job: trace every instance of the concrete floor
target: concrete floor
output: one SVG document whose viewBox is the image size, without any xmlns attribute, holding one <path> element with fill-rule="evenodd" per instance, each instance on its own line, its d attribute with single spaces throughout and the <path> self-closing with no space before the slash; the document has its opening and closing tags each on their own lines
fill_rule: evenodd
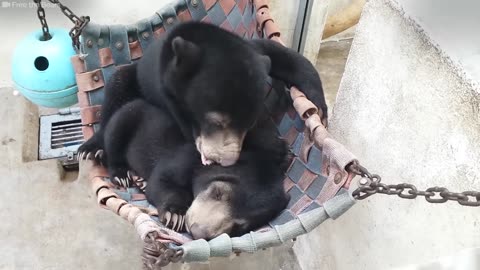
<svg viewBox="0 0 480 270">
<path fill-rule="evenodd" d="M 37 109 L 19 97 L 14 97 L 11 93 L 12 89 L 2 88 L 0 92 L 0 114 L 4 128 L 0 129 L 0 173 L 4 182 L 0 198 L 0 241 L 0 269 L 10 270 L 15 269 L 109 269 L 113 266 L 120 266 L 115 269 L 138 269 L 140 240 L 126 222 L 99 208 L 82 173 L 76 182 L 77 174 L 64 174 L 55 160 L 28 162 L 34 159 L 37 145 L 38 121 Z"/>
</svg>

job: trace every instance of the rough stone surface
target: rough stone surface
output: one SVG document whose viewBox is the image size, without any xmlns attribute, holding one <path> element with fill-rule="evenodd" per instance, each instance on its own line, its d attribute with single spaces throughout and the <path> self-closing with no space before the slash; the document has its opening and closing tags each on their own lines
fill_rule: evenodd
<svg viewBox="0 0 480 270">
<path fill-rule="evenodd" d="M 323 42 L 320 49 L 316 64 L 316 68 L 320 75 L 322 80 L 322 84 L 324 91 L 327 104 L 329 108 L 329 115 L 332 115 L 334 105 L 342 76 L 344 71 L 345 65 L 352 42 L 351 38 L 342 40 Z"/>
<path fill-rule="evenodd" d="M 371 172 L 380 173 L 385 183 L 410 182 L 422 189 L 432 186 L 447 186 L 451 191 L 479 190 L 480 154 L 480 97 L 478 93 L 441 49 L 434 46 L 423 30 L 405 16 L 395 3 L 385 0 L 371 0 L 366 6 L 354 39 L 330 123 L 330 130 L 334 137 L 347 146 Z M 301 237 L 294 247 L 303 269 L 388 269 L 410 264 L 416 264 L 454 253 L 462 249 L 478 246 L 480 242 L 478 209 L 462 207 L 455 203 L 433 205 L 426 203 L 423 199 L 409 200 L 377 195 L 359 203 L 336 221 L 326 223 L 308 235 Z"/>
</svg>

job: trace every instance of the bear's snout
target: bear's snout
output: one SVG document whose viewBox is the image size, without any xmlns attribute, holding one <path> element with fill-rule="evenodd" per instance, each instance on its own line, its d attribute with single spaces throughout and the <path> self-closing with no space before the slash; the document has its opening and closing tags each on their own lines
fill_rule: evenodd
<svg viewBox="0 0 480 270">
<path fill-rule="evenodd" d="M 190 232 L 194 240 L 195 239 L 205 239 L 209 240 L 211 237 L 208 232 L 208 229 L 204 226 L 194 223 L 190 228 Z"/>
<path fill-rule="evenodd" d="M 231 135 L 226 138 L 223 136 L 201 136 L 196 139 L 196 143 L 197 149 L 201 155 L 201 160 L 203 165 L 210 165 L 214 163 L 219 164 L 224 167 L 231 166 L 235 164 L 239 158 L 244 139 L 244 135 L 233 138 L 233 140 Z"/>
</svg>

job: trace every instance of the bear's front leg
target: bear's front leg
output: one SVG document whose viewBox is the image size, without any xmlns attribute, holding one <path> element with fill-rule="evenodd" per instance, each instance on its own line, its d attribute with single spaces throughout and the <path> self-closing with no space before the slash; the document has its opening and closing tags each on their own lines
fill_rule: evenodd
<svg viewBox="0 0 480 270">
<path fill-rule="evenodd" d="M 112 116 L 105 129 L 103 138 L 105 149 L 105 153 L 108 157 L 107 162 L 107 167 L 113 182 L 121 186 L 128 187 L 132 185 L 132 180 L 129 176 L 128 172 L 130 168 L 129 167 L 126 154 L 129 144 L 133 139 L 145 116 L 141 106 L 143 103 L 138 100 L 126 104 L 121 108 Z"/>
<path fill-rule="evenodd" d="M 178 185 L 175 180 L 176 177 L 168 170 L 157 168 L 148 180 L 145 192 L 148 201 L 157 208 L 159 220 L 167 227 L 180 232 L 184 227 L 185 215 L 193 200 L 193 194 L 191 189 L 186 186 Z M 162 167 L 161 165 L 156 167 Z"/>
<path fill-rule="evenodd" d="M 113 74 L 105 88 L 104 97 L 101 110 L 100 129 L 88 140 L 79 147 L 77 157 L 79 160 L 88 159 L 92 159 L 99 164 L 106 166 L 107 164 L 104 141 L 104 132 L 108 124 L 117 111 L 126 104 L 140 97 L 141 96 L 138 89 L 136 73 L 136 64 L 125 66 L 123 66 L 113 73 Z"/>
<path fill-rule="evenodd" d="M 147 181 L 145 193 L 148 201 L 158 209 L 160 221 L 170 228 L 179 231 L 184 229 L 185 215 L 193 200 L 192 179 L 193 172 L 195 167 L 200 165 L 199 160 L 198 152 L 193 144 L 187 144 L 175 148 L 173 153 L 169 155 L 165 154 L 157 157 L 157 164 Z"/>
<path fill-rule="evenodd" d="M 283 46 L 275 41 L 264 39 L 257 39 L 249 41 L 259 53 L 269 57 L 271 61 L 271 69 L 269 73 L 273 78 L 280 80 L 291 86 L 295 86 L 306 95 L 307 98 L 317 106 L 321 113 L 320 116 L 323 124 L 327 126 L 328 120 L 328 110 L 320 77 L 315 67 L 307 58 L 290 48 Z"/>
<path fill-rule="evenodd" d="M 85 159 L 88 160 L 92 159 L 97 163 L 105 166 L 107 163 L 106 156 L 103 149 L 104 148 L 103 143 L 103 132 L 99 131 L 93 135 L 90 139 L 83 143 L 78 149 L 77 160 L 81 160 Z"/>
</svg>

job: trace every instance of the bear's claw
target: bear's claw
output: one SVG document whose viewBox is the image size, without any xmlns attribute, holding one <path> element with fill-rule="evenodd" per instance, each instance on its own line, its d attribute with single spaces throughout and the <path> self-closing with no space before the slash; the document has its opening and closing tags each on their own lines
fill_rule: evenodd
<svg viewBox="0 0 480 270">
<path fill-rule="evenodd" d="M 183 230 L 185 223 L 185 215 L 184 215 L 173 213 L 169 211 L 165 211 L 162 218 L 160 212 L 159 215 L 161 221 L 166 227 L 178 232 L 182 230 Z"/>
<path fill-rule="evenodd" d="M 85 152 L 79 152 L 77 155 L 77 159 L 78 161 L 83 160 L 83 154 L 84 156 Z"/>
<path fill-rule="evenodd" d="M 94 156 L 94 158 L 98 160 L 101 159 L 102 159 L 104 151 L 101 149 L 97 150 L 97 151 Z"/>
<path fill-rule="evenodd" d="M 103 156 L 104 151 L 101 149 L 100 149 L 95 152 L 86 151 L 82 151 L 77 153 L 77 161 L 84 160 L 93 160 L 101 164 L 103 164 Z"/>
<path fill-rule="evenodd" d="M 77 153 L 77 159 L 78 161 L 86 159 L 88 160 L 91 158 L 98 164 L 102 164 L 102 165 L 106 164 L 106 161 L 103 149 L 103 144 L 99 139 L 101 135 L 96 135 L 85 142 L 78 148 Z"/>
<path fill-rule="evenodd" d="M 127 176 L 127 178 L 119 177 L 114 177 L 113 179 L 116 185 L 118 185 L 126 188 L 130 187 L 130 180 Z"/>
<path fill-rule="evenodd" d="M 128 188 L 132 186 L 133 179 L 131 178 L 131 174 L 128 173 L 128 169 L 123 167 L 119 167 L 117 168 L 109 168 L 109 171 L 112 182 L 113 183 L 119 186 L 123 187 Z"/>
<path fill-rule="evenodd" d="M 129 170 L 128 172 L 127 170 L 127 177 L 139 188 L 144 192 L 145 192 L 146 184 L 145 180 L 143 177 L 137 176 L 135 172 Z"/>
</svg>

